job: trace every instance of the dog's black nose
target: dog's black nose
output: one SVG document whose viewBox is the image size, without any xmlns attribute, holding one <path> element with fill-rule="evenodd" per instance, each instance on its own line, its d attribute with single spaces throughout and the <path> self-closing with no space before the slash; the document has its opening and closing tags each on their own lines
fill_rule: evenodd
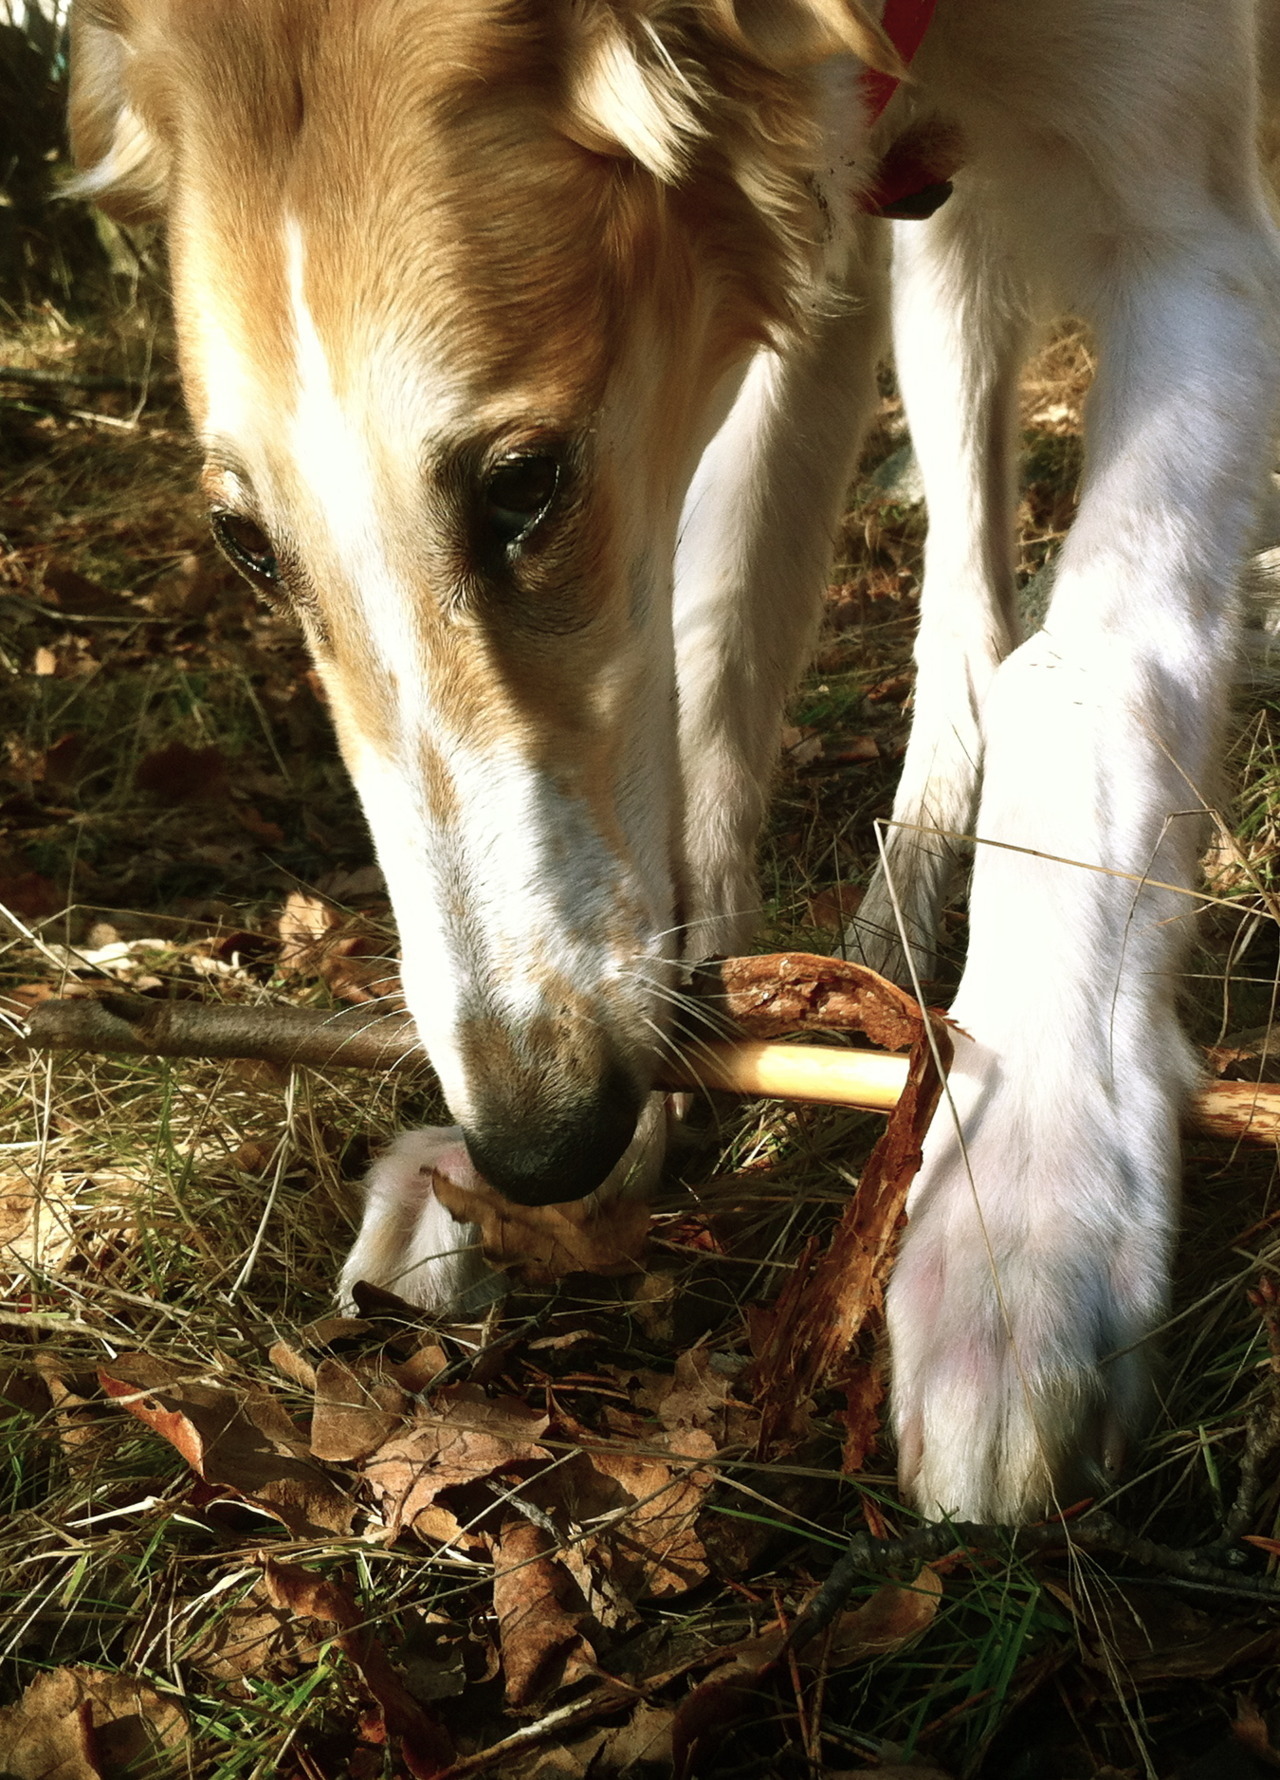
<svg viewBox="0 0 1280 1780">
<path fill-rule="evenodd" d="M 604 1182 L 630 1144 L 646 1096 L 621 1066 L 610 1068 L 596 1090 L 587 1098 L 538 1110 L 494 1098 L 463 1133 L 472 1162 L 485 1182 L 519 1205 L 536 1206 L 581 1199 Z"/>
</svg>

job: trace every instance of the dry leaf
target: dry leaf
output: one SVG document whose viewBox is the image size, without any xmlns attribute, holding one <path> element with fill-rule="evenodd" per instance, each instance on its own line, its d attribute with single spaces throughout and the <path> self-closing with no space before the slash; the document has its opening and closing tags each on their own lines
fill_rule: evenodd
<svg viewBox="0 0 1280 1780">
<path fill-rule="evenodd" d="M 703 1344 L 679 1355 L 672 1378 L 651 1372 L 634 1396 L 638 1406 L 655 1412 L 665 1430 L 697 1429 L 707 1432 L 716 1448 L 753 1440 L 758 1432 L 758 1413 L 753 1404 L 740 1402 L 734 1398 L 734 1382 L 745 1366 L 734 1357 L 731 1372 L 723 1369 L 726 1356 L 715 1354 Z"/>
<path fill-rule="evenodd" d="M 228 783 L 227 762 L 217 747 L 193 748 L 181 742 L 173 742 L 144 756 L 135 770 L 135 784 L 138 790 L 149 793 L 165 804 L 179 806 L 194 801 L 208 801 L 225 796 Z"/>
<path fill-rule="evenodd" d="M 133 1233 L 134 1202 L 140 1185 L 136 1174 L 104 1169 L 91 1174 L 53 1171 L 43 1177 L 38 1187 L 23 1173 L 0 1174 L 0 1272 L 22 1276 L 30 1269 L 53 1274 L 75 1259 L 100 1261 Z"/>
<path fill-rule="evenodd" d="M 805 766 L 822 757 L 824 744 L 821 736 L 817 730 L 811 727 L 801 729 L 789 725 L 783 727 L 781 734 L 781 747 L 784 760 L 794 766 Z"/>
<path fill-rule="evenodd" d="M 942 1597 L 942 1579 L 931 1567 L 923 1567 L 910 1585 L 884 1584 L 860 1607 L 840 1614 L 833 1626 L 821 1658 L 825 1668 L 844 1667 L 899 1650 L 916 1639 L 934 1622 Z M 807 1660 L 818 1660 L 816 1641 L 802 1652 Z"/>
<path fill-rule="evenodd" d="M 580 1631 L 581 1603 L 574 1611 L 572 1583 L 567 1572 L 554 1560 L 555 1540 L 543 1529 L 517 1513 L 505 1517 L 499 1536 L 490 1542 L 494 1566 L 493 1601 L 498 1624 L 507 1704 L 516 1709 L 526 1708 L 540 1696 L 578 1681 L 595 1663 L 595 1652 Z"/>
<path fill-rule="evenodd" d="M 393 1535 L 408 1526 L 427 1541 L 455 1538 L 458 1524 L 449 1510 L 433 1512 L 439 1493 L 478 1481 L 510 1466 L 548 1460 L 549 1452 L 537 1443 L 549 1426 L 549 1420 L 513 1398 L 490 1400 L 478 1385 L 448 1386 L 435 1393 L 429 1404 L 416 1405 L 412 1421 L 366 1460 L 363 1473 L 382 1509 L 383 1518 Z"/>
<path fill-rule="evenodd" d="M 315 1398 L 310 1441 L 312 1453 L 320 1459 L 348 1463 L 363 1460 L 383 1446 L 407 1416 L 411 1397 L 394 1378 L 379 1370 L 376 1359 L 354 1366 L 336 1358 L 325 1358 L 316 1369 Z"/>
<path fill-rule="evenodd" d="M 641 1770 L 647 1773 L 671 1772 L 673 1708 L 642 1701 L 624 1723 L 610 1727 L 596 1727 L 581 1735 L 569 1737 L 554 1749 L 560 1768 L 544 1768 L 548 1780 L 558 1771 L 575 1780 L 612 1780 Z M 537 1780 L 543 1780 L 544 1766 L 538 1765 Z"/>
<path fill-rule="evenodd" d="M 34 870 L 26 869 L 0 856 L 0 905 L 30 920 L 41 920 L 62 910 L 66 904 L 66 898 L 51 880 Z"/>
<path fill-rule="evenodd" d="M 170 1442 L 208 1485 L 221 1486 L 282 1522 L 297 1537 L 314 1538 L 326 1533 L 350 1533 L 355 1515 L 355 1502 L 312 1458 L 282 1406 L 266 1393 L 232 1389 L 191 1376 L 190 1371 L 143 1354 L 125 1354 L 98 1373 L 105 1391 Z"/>
<path fill-rule="evenodd" d="M 874 735 L 865 734 L 856 736 L 833 737 L 826 746 L 824 758 L 832 764 L 854 764 L 877 760 L 881 753 L 879 742 Z"/>
<path fill-rule="evenodd" d="M 712 1747 L 759 1703 L 761 1688 L 785 1650 L 787 1632 L 777 1624 L 722 1651 L 720 1664 L 679 1704 L 673 1727 L 673 1758 L 677 1776 L 693 1772 L 701 1749 Z M 795 1655 L 806 1665 L 820 1664 L 823 1670 L 848 1666 L 899 1650 L 922 1634 L 934 1620 L 941 1597 L 942 1580 L 926 1565 L 910 1586 L 886 1584 L 858 1608 L 841 1614 L 825 1639 L 813 1639 L 798 1648 Z"/>
<path fill-rule="evenodd" d="M 809 925 L 826 931 L 841 932 L 860 906 L 865 894 L 864 887 L 848 884 L 838 884 L 818 893 L 806 902 Z"/>
<path fill-rule="evenodd" d="M 75 1193 L 63 1174 L 48 1175 L 39 1189 L 23 1174 L 0 1175 L 0 1269 L 21 1275 L 28 1269 L 43 1273 L 57 1272 L 75 1250 Z M 78 1177 L 74 1184 L 78 1186 L 84 1177 Z"/>
<path fill-rule="evenodd" d="M 0 1770 L 8 1780 L 114 1780 L 135 1764 L 146 1762 L 148 1773 L 157 1775 L 175 1771 L 169 1753 L 183 1746 L 189 1730 L 184 1711 L 147 1684 L 130 1676 L 80 1667 L 55 1669 L 34 1679 L 17 1704 L 0 1711 Z"/>
<path fill-rule="evenodd" d="M 368 928 L 360 918 L 347 915 L 318 897 L 297 891 L 289 894 L 276 924 L 280 945 L 278 967 L 282 975 L 321 979 L 337 997 L 357 1004 L 383 1000 L 390 1009 L 404 1007 L 397 968 L 385 955 L 386 942 Z"/>
<path fill-rule="evenodd" d="M 695 1586 L 709 1574 L 705 1549 L 696 1529 L 697 1516 L 713 1481 L 712 1473 L 699 1466 L 612 1448 L 591 1447 L 580 1452 L 530 1487 L 529 1496 L 551 1511 L 560 1506 L 589 1535 L 581 1544 L 586 1557 L 629 1599 L 675 1595 Z M 694 1459 L 714 1456 L 715 1443 L 703 1432 L 688 1430 L 675 1437 Z"/>
<path fill-rule="evenodd" d="M 361 1610 L 348 1590 L 299 1565 L 277 1564 L 268 1557 L 264 1563 L 265 1590 L 273 1605 L 297 1616 L 324 1622 L 334 1628 L 336 1643 L 360 1674 L 378 1704 L 385 1733 L 401 1740 L 401 1755 L 413 1780 L 430 1780 L 451 1762 L 453 1751 L 447 1732 L 410 1694 L 378 1641 L 368 1629 L 369 1614 Z"/>
<path fill-rule="evenodd" d="M 118 617 L 123 620 L 136 621 L 141 614 L 121 595 L 112 592 L 68 565 L 49 563 L 44 566 L 40 596 L 43 602 L 69 614 L 98 617 Z"/>
<path fill-rule="evenodd" d="M 479 1224 L 484 1257 L 495 1267 L 514 1269 L 525 1284 L 546 1284 L 578 1270 L 607 1275 L 642 1269 L 650 1222 L 648 1207 L 634 1196 L 600 1207 L 594 1198 L 533 1207 L 516 1205 L 476 1177 L 464 1187 L 435 1172 L 432 1183 L 433 1194 L 459 1222 Z"/>
<path fill-rule="evenodd" d="M 879 703 L 889 701 L 900 702 L 906 698 L 913 689 L 914 677 L 913 673 L 900 673 L 889 677 L 869 687 L 863 696 L 869 703 Z"/>
<path fill-rule="evenodd" d="M 1253 1700 L 1239 1693 L 1236 1698 L 1236 1716 L 1231 1728 L 1236 1741 L 1250 1752 L 1255 1760 L 1272 1769 L 1280 1769 L 1280 1753 L 1272 1745 L 1267 1721 Z"/>
<path fill-rule="evenodd" d="M 1128 1685 L 1138 1686 L 1151 1681 L 1188 1678 L 1213 1679 L 1246 1661 L 1253 1664 L 1275 1660 L 1280 1638 L 1277 1629 L 1225 1622 L 1160 1592 L 1130 1585 L 1123 1589 L 1124 1612 L 1116 1610 L 1108 1617 L 1106 1649 L 1097 1653 L 1082 1645 L 1085 1661 L 1109 1677 L 1122 1672 Z"/>
<path fill-rule="evenodd" d="M 247 1677 L 261 1677 L 273 1680 L 288 1679 L 316 1661 L 319 1647 L 315 1638 L 303 1634 L 293 1613 L 269 1600 L 264 1580 L 258 1580 L 246 1596 L 216 1616 L 202 1622 L 197 1639 L 181 1653 L 182 1659 L 204 1676 L 220 1681 L 233 1681 Z"/>
<path fill-rule="evenodd" d="M 99 1390 L 96 1375 L 76 1372 L 66 1358 L 50 1347 L 36 1350 L 34 1363 L 53 1410 L 53 1425 L 70 1471 L 77 1477 L 89 1476 L 97 1466 L 101 1444 L 116 1439 L 115 1414 Z"/>
<path fill-rule="evenodd" d="M 1204 1053 L 1207 1064 L 1215 1075 L 1233 1080 L 1274 1082 L 1280 1080 L 1280 1026 L 1268 1025 L 1239 1031 L 1226 1036 L 1221 1044 L 1206 1048 Z"/>
<path fill-rule="evenodd" d="M 33 672 L 42 677 L 75 678 L 87 677 L 97 672 L 101 664 L 95 656 L 89 639 L 82 636 L 65 635 L 51 645 L 42 645 L 36 648 L 33 658 Z"/>
</svg>

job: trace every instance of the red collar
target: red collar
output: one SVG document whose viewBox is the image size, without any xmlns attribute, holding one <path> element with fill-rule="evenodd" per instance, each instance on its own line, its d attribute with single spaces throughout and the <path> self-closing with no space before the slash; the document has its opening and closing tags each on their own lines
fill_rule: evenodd
<svg viewBox="0 0 1280 1780">
<path fill-rule="evenodd" d="M 953 133 L 927 121 L 921 126 L 912 126 L 888 148 L 877 171 L 875 182 L 862 198 L 863 210 L 886 217 L 917 219 L 930 215 L 951 195 L 950 179 L 961 159 L 956 137 Z M 917 53 L 935 12 L 936 0 L 886 0 L 882 23 L 902 62 L 908 67 Z M 867 103 L 867 123 L 874 124 L 886 109 L 901 83 L 895 76 L 867 68 L 861 80 Z"/>
<path fill-rule="evenodd" d="M 920 46 L 936 9 L 936 0 L 886 0 L 882 21 L 883 28 L 904 64 L 909 66 Z M 863 86 L 868 98 L 868 123 L 875 123 L 887 106 L 901 82 L 895 76 L 868 68 L 863 74 Z"/>
</svg>

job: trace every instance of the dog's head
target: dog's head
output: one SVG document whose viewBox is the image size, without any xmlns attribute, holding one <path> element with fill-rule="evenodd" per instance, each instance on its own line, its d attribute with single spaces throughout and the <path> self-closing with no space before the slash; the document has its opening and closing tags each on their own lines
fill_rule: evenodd
<svg viewBox="0 0 1280 1780">
<path fill-rule="evenodd" d="M 670 604 L 671 567 L 682 494 L 735 371 L 754 346 L 803 325 L 828 223 L 816 70 L 833 58 L 892 58 L 855 0 L 108 0 L 81 0 L 75 22 L 72 123 L 84 190 L 120 214 L 165 219 L 186 396 L 206 455 L 205 485 L 218 542 L 254 584 L 298 613 L 329 695 L 343 753 L 365 806 L 400 924 L 407 998 L 481 1173 L 524 1203 L 569 1199 L 594 1189 L 628 1145 L 662 1037 L 679 924 L 680 822 Z"/>
</svg>

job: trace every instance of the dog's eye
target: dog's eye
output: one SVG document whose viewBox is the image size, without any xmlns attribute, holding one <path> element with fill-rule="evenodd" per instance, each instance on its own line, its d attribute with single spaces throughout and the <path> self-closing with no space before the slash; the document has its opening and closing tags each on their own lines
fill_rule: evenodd
<svg viewBox="0 0 1280 1780">
<path fill-rule="evenodd" d="M 216 540 L 235 565 L 255 580 L 277 584 L 281 578 L 280 566 L 269 538 L 256 523 L 240 515 L 227 511 L 219 511 L 212 515 L 211 521 Z"/>
<path fill-rule="evenodd" d="M 546 453 L 514 453 L 499 461 L 486 479 L 482 496 L 482 518 L 489 535 L 504 547 L 518 543 L 544 518 L 556 495 L 560 478 L 558 459 Z"/>
</svg>

